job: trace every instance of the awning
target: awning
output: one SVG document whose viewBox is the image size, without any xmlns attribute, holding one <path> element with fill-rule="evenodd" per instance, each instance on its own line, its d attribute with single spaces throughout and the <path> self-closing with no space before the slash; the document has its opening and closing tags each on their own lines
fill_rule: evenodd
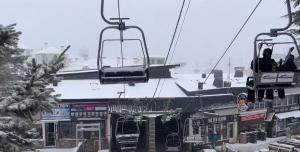
<svg viewBox="0 0 300 152">
<path fill-rule="evenodd" d="M 240 122 L 243 123 L 257 123 L 264 122 L 266 117 L 267 110 L 265 109 L 262 110 L 250 111 L 240 113 Z"/>
<path fill-rule="evenodd" d="M 279 119 L 283 119 L 290 118 L 294 117 L 292 118 L 300 118 L 300 110 L 296 110 L 298 111 L 290 111 L 288 112 L 275 114 L 275 116 Z"/>
<path fill-rule="evenodd" d="M 265 120 L 267 122 L 271 122 L 275 114 L 275 112 L 270 112 L 272 113 L 268 113 Z"/>
</svg>

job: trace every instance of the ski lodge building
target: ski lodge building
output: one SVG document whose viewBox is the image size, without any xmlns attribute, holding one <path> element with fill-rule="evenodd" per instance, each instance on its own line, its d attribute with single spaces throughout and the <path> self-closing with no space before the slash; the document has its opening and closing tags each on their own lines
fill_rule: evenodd
<svg viewBox="0 0 300 152">
<path fill-rule="evenodd" d="M 101 85 L 98 79 L 98 71 L 93 69 L 61 72 L 56 75 L 64 79 L 52 86 L 57 94 L 61 94 L 60 98 L 59 107 L 53 109 L 53 113 L 42 113 L 38 120 L 38 124 L 43 135 L 37 145 L 41 148 L 46 147 L 68 148 L 77 146 L 80 140 L 84 143 L 84 147 L 95 152 L 101 149 L 109 149 L 112 151 L 121 151 L 123 147 L 119 145 L 116 136 L 118 128 L 117 122 L 120 117 L 133 113 L 140 116 L 137 131 L 139 135 L 137 145 L 137 151 L 164 151 L 171 147 L 178 147 L 182 150 L 190 150 L 207 145 L 216 144 L 221 144 L 224 142 L 237 143 L 257 142 L 255 140 L 265 140 L 266 137 L 273 137 L 285 135 L 286 128 L 289 127 L 293 133 L 299 131 L 294 127 L 298 125 L 300 116 L 299 103 L 300 94 L 292 90 L 286 90 L 286 98 L 282 100 L 277 98 L 272 102 L 258 102 L 254 104 L 249 104 L 245 112 L 238 110 L 237 97 L 240 93 L 246 92 L 245 84 L 247 77 L 238 67 L 234 74 L 229 77 L 218 70 L 208 79 L 206 83 L 202 83 L 206 78 L 207 74 L 179 74 L 173 73 L 170 71 L 180 65 L 173 65 L 161 66 L 157 65 L 150 68 L 150 79 L 148 83 L 127 84 Z M 161 84 L 158 88 L 155 97 L 152 97 L 160 77 L 161 79 Z M 178 140 L 169 140 L 170 136 L 177 138 L 178 135 Z M 133 129 L 129 127 L 125 129 Z"/>
</svg>

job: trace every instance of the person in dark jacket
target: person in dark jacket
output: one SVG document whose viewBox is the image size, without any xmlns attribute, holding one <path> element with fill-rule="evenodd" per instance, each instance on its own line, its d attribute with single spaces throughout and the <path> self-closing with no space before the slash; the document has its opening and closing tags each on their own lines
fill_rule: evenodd
<svg viewBox="0 0 300 152">
<path fill-rule="evenodd" d="M 273 59 L 272 58 L 272 54 L 273 50 L 269 48 L 265 48 L 263 52 L 263 57 L 258 59 L 255 63 L 255 69 L 253 66 L 253 60 L 251 63 L 251 68 L 253 71 L 253 67 L 256 73 L 260 71 L 261 72 L 272 72 L 277 70 L 277 64 L 275 60 Z M 268 89 L 265 91 L 265 90 L 258 90 L 258 101 L 262 101 L 262 100 L 264 97 L 266 91 L 266 98 L 266 99 L 270 99 L 272 100 L 274 98 L 273 93 L 273 89 Z M 255 102 L 255 95 L 254 90 L 252 90 L 248 89 L 248 100 L 252 102 Z"/>
<path fill-rule="evenodd" d="M 294 62 L 294 55 L 291 54 L 287 59 L 287 60 L 284 64 L 279 66 L 278 71 L 290 71 L 294 72 L 297 71 L 297 67 Z M 283 89 L 279 89 L 277 90 L 278 92 L 278 97 L 282 99 L 285 98 L 285 90 Z"/>
</svg>

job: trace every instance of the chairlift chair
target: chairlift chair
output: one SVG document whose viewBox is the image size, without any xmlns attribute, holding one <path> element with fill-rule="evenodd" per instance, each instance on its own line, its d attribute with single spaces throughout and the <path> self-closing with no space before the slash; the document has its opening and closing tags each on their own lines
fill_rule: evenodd
<svg viewBox="0 0 300 152">
<path fill-rule="evenodd" d="M 135 151 L 136 151 L 139 138 L 140 134 L 139 126 L 137 122 L 135 121 L 134 117 L 119 117 L 116 122 L 115 135 L 118 146 L 119 145 L 122 152 Z"/>
<path fill-rule="evenodd" d="M 196 145 L 200 145 L 204 143 L 203 138 L 202 139 L 201 135 L 190 135 L 189 132 L 190 125 L 189 122 L 190 119 L 193 121 L 194 120 L 193 118 L 187 118 L 189 119 L 185 119 L 184 123 L 183 136 L 183 143 L 187 143 L 188 144 L 190 143 Z M 196 125 L 193 125 L 195 123 L 192 123 L 193 126 L 192 127 L 192 129 L 199 129 L 198 127 L 200 126 Z M 200 121 L 200 118 L 199 119 Z M 197 128 L 194 128 L 195 127 Z"/>
<path fill-rule="evenodd" d="M 109 84 L 130 83 L 140 83 L 147 82 L 149 79 L 149 70 L 148 53 L 146 53 L 141 40 L 139 39 L 122 39 L 124 40 L 118 39 L 106 39 L 102 41 L 99 60 L 100 64 L 99 69 L 99 78 L 101 83 L 104 84 Z M 106 42 L 108 42 L 109 41 L 123 41 L 123 42 L 120 43 L 124 43 L 124 41 L 135 41 L 139 42 L 140 46 L 141 46 L 141 50 L 143 54 L 143 65 L 127 66 L 114 67 L 103 65 L 103 58 L 104 60 L 103 53 L 103 49 Z M 123 57 L 120 59 L 123 60 Z"/>
<path fill-rule="evenodd" d="M 102 30 L 100 34 L 99 45 L 98 51 L 97 64 L 99 75 L 99 79 L 101 84 L 118 84 L 131 83 L 129 84 L 136 83 L 144 83 L 148 82 L 149 78 L 149 67 L 150 63 L 148 51 L 145 36 L 143 31 L 140 27 L 136 26 L 127 26 L 124 21 L 130 18 L 120 18 L 122 17 L 106 19 L 104 15 L 104 0 L 102 0 L 101 7 L 101 13 L 102 19 L 111 26 L 106 27 Z M 104 43 L 108 41 L 118 41 L 123 44 L 126 41 L 139 41 L 141 45 L 141 50 L 143 54 L 143 65 L 137 66 L 124 66 L 123 63 L 121 67 L 115 67 L 103 65 L 103 61 Z M 124 38 L 124 33 L 129 30 L 136 30 L 142 35 L 142 40 L 136 39 L 128 39 Z M 120 39 L 104 39 L 103 34 L 110 30 L 115 30 L 120 32 Z M 123 59 L 122 47 L 121 49 L 122 63 Z"/>
<path fill-rule="evenodd" d="M 180 137 L 178 133 L 173 133 L 169 134 L 166 138 L 165 147 L 166 147 L 166 151 L 169 152 L 177 152 L 181 151 L 181 141 Z"/>
<path fill-rule="evenodd" d="M 169 120 L 166 121 L 170 122 L 175 121 L 176 123 L 177 124 L 172 124 L 172 126 L 176 125 L 176 130 L 167 129 L 169 130 L 167 131 L 171 131 L 172 132 L 168 134 L 166 138 L 165 144 L 165 148 L 167 152 L 176 152 L 181 150 L 181 139 L 179 135 L 179 123 L 178 119 L 175 118 L 177 117 L 170 116 Z M 168 119 L 168 116 L 165 118 Z"/>
<path fill-rule="evenodd" d="M 261 33 L 256 36 L 254 41 L 254 45 L 253 68 L 253 75 L 252 77 L 248 77 L 247 82 L 247 87 L 250 89 L 257 91 L 257 90 L 272 89 L 282 89 L 287 88 L 294 87 L 300 82 L 298 76 L 299 78 L 299 73 L 294 71 L 282 71 L 266 72 L 262 72 L 256 68 L 259 65 L 259 59 L 261 52 L 262 45 L 267 45 L 267 47 L 271 47 L 272 48 L 272 50 L 275 45 L 283 44 L 281 45 L 288 44 L 293 44 L 296 49 L 300 55 L 300 50 L 295 37 L 290 33 L 284 32 L 291 26 L 292 22 L 292 16 L 291 11 L 290 0 L 287 0 L 287 6 L 289 17 L 289 23 L 286 27 L 282 28 L 275 29 L 271 29 L 269 33 Z M 280 37 L 281 36 L 285 36 L 289 37 L 293 41 L 283 42 L 274 42 L 274 38 Z M 268 37 L 271 39 L 261 39 L 261 37 Z M 288 58 L 289 54 L 290 56 L 291 50 L 287 56 Z"/>
</svg>

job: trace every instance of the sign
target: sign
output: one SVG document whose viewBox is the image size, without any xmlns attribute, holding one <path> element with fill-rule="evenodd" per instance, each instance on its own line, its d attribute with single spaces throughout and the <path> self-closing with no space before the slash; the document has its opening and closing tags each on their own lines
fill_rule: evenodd
<svg viewBox="0 0 300 152">
<path fill-rule="evenodd" d="M 212 118 L 208 118 L 207 121 L 209 123 L 213 124 L 213 123 L 226 122 L 227 118 L 226 120 L 226 116 L 220 116 L 218 117 Z"/>
<path fill-rule="evenodd" d="M 272 83 L 276 83 L 277 79 L 277 73 L 263 73 L 261 76 L 261 81 L 260 79 L 261 83 L 267 83 L 265 84 Z"/>
<path fill-rule="evenodd" d="M 41 119 L 44 120 L 55 120 L 70 119 L 70 112 L 69 108 L 54 108 L 53 107 L 52 112 L 42 112 L 41 115 Z"/>
<path fill-rule="evenodd" d="M 86 104 L 74 104 L 70 105 L 70 115 L 72 120 L 102 120 L 107 119 L 108 115 L 108 105 L 106 104 L 92 103 L 88 103 Z"/>
<path fill-rule="evenodd" d="M 278 80 L 276 80 L 280 83 L 292 83 L 294 79 L 294 73 L 292 72 L 280 72 L 278 75 Z"/>
<path fill-rule="evenodd" d="M 243 122 L 263 122 L 265 120 L 266 116 L 266 111 L 258 111 L 260 112 L 254 111 L 250 111 L 252 112 L 246 112 L 240 115 L 240 121 Z"/>
</svg>

